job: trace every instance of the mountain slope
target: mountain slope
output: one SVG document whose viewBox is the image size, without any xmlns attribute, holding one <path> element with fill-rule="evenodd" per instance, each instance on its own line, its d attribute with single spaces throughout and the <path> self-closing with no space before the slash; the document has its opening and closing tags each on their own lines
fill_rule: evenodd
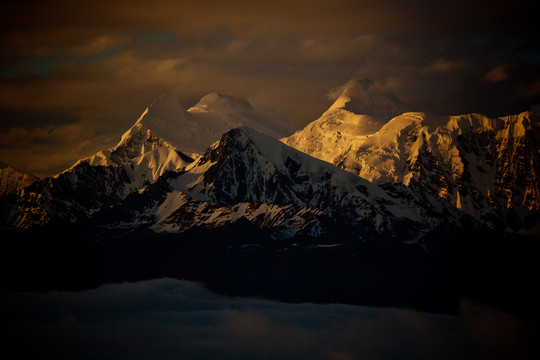
<svg viewBox="0 0 540 360">
<path fill-rule="evenodd" d="M 84 162 L 68 171 L 64 172 L 54 177 L 49 177 L 37 182 L 26 188 L 0 198 L 0 221 L 3 227 L 23 229 L 41 226 L 52 223 L 72 223 L 89 218 L 91 215 L 119 202 L 128 194 L 133 187 L 128 176 L 123 167 L 111 166 L 92 166 Z"/>
<path fill-rule="evenodd" d="M 414 241 L 442 223 L 459 221 L 459 214 L 443 202 L 413 194 L 406 189 L 389 191 L 323 161 L 311 157 L 285 145 L 277 140 L 246 127 L 240 127 L 227 132 L 198 159 L 183 172 L 168 175 L 153 185 L 127 199 L 120 212 L 132 214 L 120 219 L 122 223 L 141 224 L 145 222 L 156 231 L 180 232 L 196 226 L 209 227 L 218 227 L 241 219 L 259 228 L 270 229 L 273 237 L 291 236 L 300 233 L 318 235 L 340 227 L 353 229 L 351 235 L 363 238 L 394 239 Z"/>
<path fill-rule="evenodd" d="M 334 163 L 336 158 L 341 157 L 357 144 L 363 142 L 367 136 L 380 130 L 382 126 L 392 118 L 406 111 L 407 107 L 394 95 L 385 91 L 372 80 L 353 78 L 337 90 L 341 93 L 331 106 L 321 117 L 290 136 L 282 139 L 283 142 L 302 151 L 322 160 Z"/>
<path fill-rule="evenodd" d="M 176 171 L 183 168 L 215 141 L 227 130 L 242 125 L 248 125 L 272 136 L 282 136 L 290 132 L 289 125 L 279 120 L 272 120 L 264 116 L 254 109 L 246 99 L 213 93 L 205 96 L 194 106 L 186 111 L 182 107 L 173 97 L 167 95 L 157 98 L 143 113 L 137 121 L 122 137 L 119 143 L 113 148 L 101 151 L 87 158 L 78 161 L 74 166 L 84 161 L 90 165 L 113 166 L 124 166 L 133 184 L 139 184 L 139 188 L 146 183 L 153 182 L 166 171 Z"/>
<path fill-rule="evenodd" d="M 101 151 L 87 158 L 79 160 L 73 167 L 66 171 L 70 171 L 82 163 L 87 163 L 93 166 L 122 166 L 127 173 L 135 190 L 150 182 L 153 182 L 166 171 L 177 171 L 194 160 L 178 150 L 177 146 L 183 142 L 181 136 L 183 127 L 187 120 L 188 115 L 175 100 L 168 97 L 161 97 L 148 107 L 133 126 L 123 134 L 120 141 L 115 147 Z"/>
<path fill-rule="evenodd" d="M 105 207 L 121 201 L 132 192 L 137 191 L 154 182 L 166 172 L 180 170 L 193 161 L 190 157 L 177 150 L 175 146 L 179 140 L 177 136 L 186 120 L 187 113 L 171 98 L 163 97 L 158 99 L 148 108 L 128 131 L 124 133 L 117 145 L 76 162 L 73 166 L 56 176 L 44 179 L 33 186 L 5 200 L 3 221 L 8 227 L 25 228 L 43 225 L 52 222 L 76 222 L 87 218 Z"/>
<path fill-rule="evenodd" d="M 156 138 L 165 140 L 171 146 L 193 158 L 205 151 L 211 144 L 218 140 L 223 133 L 232 128 L 245 125 L 274 137 L 281 137 L 290 134 L 293 130 L 290 124 L 280 119 L 271 119 L 258 111 L 244 98 L 225 95 L 218 93 L 211 93 L 202 97 L 197 104 L 185 111 L 173 96 L 167 95 L 160 96 L 149 106 L 130 130 L 123 135 L 122 140 L 133 136 L 139 132 L 141 128 L 150 131 Z"/>
<path fill-rule="evenodd" d="M 278 138 L 289 135 L 295 130 L 292 124 L 280 118 L 271 118 L 263 114 L 257 110 L 244 98 L 230 96 L 219 93 L 211 93 L 201 98 L 196 105 L 187 110 L 188 113 L 196 125 L 194 134 L 194 138 L 198 140 L 197 146 L 193 146 L 193 152 L 203 153 L 209 146 L 220 138 L 222 134 L 230 129 L 242 126 L 247 126 L 275 138 Z"/>
<path fill-rule="evenodd" d="M 39 178 L 35 176 L 21 171 L 11 166 L 0 161 L 0 196 L 17 191 L 30 185 L 34 182 L 39 180 Z"/>
<path fill-rule="evenodd" d="M 346 138 L 350 133 L 342 123 L 327 131 L 327 138 L 340 136 L 347 139 L 341 143 L 321 142 L 316 134 L 311 140 L 311 124 L 301 131 L 282 141 L 316 157 L 329 161 L 342 168 L 378 184 L 399 183 L 427 191 L 444 199 L 457 208 L 469 214 L 492 228 L 540 236 L 540 160 L 538 152 L 540 141 L 540 114 L 526 112 L 518 115 L 498 118 L 490 118 L 480 114 L 435 117 L 420 113 L 405 113 L 394 118 L 372 134 Z M 324 155 L 325 151 L 333 154 L 332 158 Z"/>
<path fill-rule="evenodd" d="M 386 121 L 408 110 L 408 107 L 393 94 L 387 91 L 377 83 L 370 79 L 362 79 L 354 77 L 336 90 L 340 94 L 328 110 L 322 116 L 345 111 L 354 114 L 366 115 L 384 121 Z"/>
<path fill-rule="evenodd" d="M 80 160 L 70 168 L 52 178 L 48 178 L 26 192 L 21 192 L 9 200 L 2 217 L 7 225 L 22 228 L 42 225 L 51 221 L 75 222 L 94 214 L 104 207 L 122 201 L 131 193 L 142 190 L 168 172 L 181 171 L 194 160 L 179 149 L 201 152 L 231 127 L 244 123 L 253 125 L 270 133 L 284 135 L 285 128 L 290 125 L 270 120 L 258 112 L 244 99 L 214 93 L 203 97 L 196 106 L 186 111 L 170 96 L 159 97 L 148 107 L 132 127 L 124 133 L 117 145 Z M 56 192 L 58 188 L 64 189 L 64 193 Z M 93 194 L 92 200 L 88 199 L 88 194 Z"/>
</svg>

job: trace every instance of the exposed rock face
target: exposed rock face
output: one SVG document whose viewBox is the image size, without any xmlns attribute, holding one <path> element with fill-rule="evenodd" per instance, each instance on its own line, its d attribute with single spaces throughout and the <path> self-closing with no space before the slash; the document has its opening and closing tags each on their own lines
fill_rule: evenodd
<svg viewBox="0 0 540 360">
<path fill-rule="evenodd" d="M 540 114 L 528 112 L 508 117 L 490 118 L 479 114 L 439 117 L 410 112 L 393 116 L 405 108 L 394 96 L 383 91 L 372 82 L 355 80 L 346 84 L 333 106 L 319 119 L 293 135 L 280 141 L 245 125 L 225 132 L 195 160 L 179 150 L 182 141 L 189 142 L 191 132 L 207 122 L 223 126 L 239 121 L 250 122 L 265 128 L 247 100 L 214 93 L 203 98 L 197 105 L 185 112 L 174 99 L 166 97 L 156 100 L 122 137 L 118 145 L 81 160 L 59 175 L 39 181 L 0 198 L 0 221 L 3 226 L 14 228 L 41 226 L 52 222 L 71 223 L 91 220 L 106 226 L 146 227 L 157 232 L 182 232 L 196 227 L 217 228 L 240 221 L 278 238 L 300 235 L 318 236 L 348 229 L 357 238 L 417 242 L 433 230 L 447 226 L 461 227 L 486 225 L 492 229 L 536 235 L 540 234 L 540 160 L 538 151 L 540 143 Z"/>
<path fill-rule="evenodd" d="M 39 178 L 35 176 L 21 171 L 11 166 L 0 161 L 0 196 L 6 194 L 15 192 L 26 187 L 39 180 Z"/>
<path fill-rule="evenodd" d="M 457 223 L 460 216 L 442 201 L 417 194 L 406 188 L 382 188 L 350 173 L 291 148 L 272 138 L 245 127 L 241 127 L 227 132 L 198 159 L 183 172 L 168 175 L 142 192 L 132 195 L 119 213 L 130 214 L 121 221 L 141 224 L 145 222 L 156 231 L 181 232 L 193 227 L 216 227 L 242 220 L 262 229 L 267 229 L 273 237 L 281 238 L 301 234 L 318 235 L 329 232 L 341 226 L 351 229 L 360 238 L 398 238 L 403 241 L 414 241 L 442 223 Z M 134 207 L 129 203 L 138 204 Z"/>
<path fill-rule="evenodd" d="M 310 126 L 282 141 L 313 156 L 319 157 L 377 184 L 398 183 L 423 189 L 448 201 L 454 206 L 493 228 L 508 231 L 540 235 L 539 215 L 540 203 L 540 159 L 538 151 L 540 142 L 540 113 L 525 112 L 518 115 L 496 118 L 492 118 L 479 114 L 440 117 L 430 116 L 423 113 L 405 113 L 392 119 L 374 133 L 358 136 L 352 133 L 342 124 L 326 130 L 325 139 L 337 138 L 346 139 L 341 144 L 337 141 L 320 142 L 316 144 L 309 138 Z M 327 146 L 336 156 L 329 157 L 321 156 Z"/>
<path fill-rule="evenodd" d="M 123 168 L 111 166 L 92 166 L 86 163 L 82 163 L 72 169 L 54 177 L 46 178 L 16 193 L 5 196 L 2 200 L 2 222 L 5 226 L 23 229 L 47 224 L 51 222 L 76 222 L 88 218 L 93 214 L 120 201 L 126 194 L 131 185 L 130 180 Z"/>
</svg>

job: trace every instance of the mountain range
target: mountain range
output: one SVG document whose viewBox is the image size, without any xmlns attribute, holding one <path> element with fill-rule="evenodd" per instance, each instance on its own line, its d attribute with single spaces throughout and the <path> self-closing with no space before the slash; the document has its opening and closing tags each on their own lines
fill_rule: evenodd
<svg viewBox="0 0 540 360">
<path fill-rule="evenodd" d="M 292 134 L 291 125 L 280 119 L 271 119 L 254 109 L 246 99 L 214 93 L 205 96 L 187 111 L 171 96 L 162 96 L 154 101 L 114 147 L 80 160 L 61 174 L 41 180 L 22 174 L 18 183 L 10 180 L 9 190 L 0 199 L 2 228 L 26 229 L 53 224 L 91 223 L 105 229 L 146 229 L 158 233 L 181 233 L 194 229 L 216 229 L 236 223 L 253 227 L 275 239 L 309 236 L 313 238 L 347 233 L 357 240 L 396 241 L 421 244 L 430 233 L 449 227 L 482 229 L 540 236 L 539 139 L 540 115 L 532 112 L 497 118 L 476 114 L 441 117 L 413 111 L 370 79 L 353 79 L 340 87 L 340 94 L 330 108 L 318 119 Z"/>
<path fill-rule="evenodd" d="M 516 115 L 493 118 L 480 114 L 469 114 L 453 116 L 437 116 L 419 112 L 401 112 L 405 107 L 392 95 L 386 93 L 372 82 L 353 79 L 343 86 L 343 91 L 331 107 L 321 117 L 282 141 L 294 148 L 335 165 L 383 187 L 389 184 L 401 184 L 410 189 L 418 189 L 445 200 L 455 208 L 475 218 L 478 222 L 498 231 L 527 234 L 540 235 L 540 156 L 540 113 L 526 112 Z M 381 120 L 381 114 L 389 114 L 386 119 Z"/>
</svg>

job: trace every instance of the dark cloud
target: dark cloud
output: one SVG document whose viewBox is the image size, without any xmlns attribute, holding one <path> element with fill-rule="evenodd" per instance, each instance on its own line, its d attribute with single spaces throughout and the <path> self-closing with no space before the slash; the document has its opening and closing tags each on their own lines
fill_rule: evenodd
<svg viewBox="0 0 540 360">
<path fill-rule="evenodd" d="M 343 305 L 289 304 L 256 299 L 218 296 L 191 282 L 162 279 L 142 282 L 102 286 L 96 289 L 78 292 L 20 293 L 3 294 L 1 334 L 8 348 L 17 347 L 17 354 L 27 353 L 49 358 L 108 359 L 207 359 L 211 358 L 230 359 L 381 359 L 479 359 L 495 357 L 521 359 L 531 355 L 539 346 L 533 341 L 536 329 L 530 322 L 496 310 L 464 303 L 462 315 L 457 317 L 424 313 L 400 309 L 371 308 Z"/>
<path fill-rule="evenodd" d="M 76 115 L 82 111 L 82 109 L 76 108 L 65 108 L 61 107 L 53 108 L 49 107 L 45 108 L 33 108 L 29 106 L 23 106 L 25 107 L 4 108 L 0 108 L 0 130 L 5 131 L 15 127 L 27 128 L 44 127 L 55 128 L 61 125 L 72 123 L 80 120 L 80 116 Z"/>
<path fill-rule="evenodd" d="M 285 116 L 300 127 L 317 118 L 330 104 L 326 93 L 355 76 L 374 79 L 416 109 L 439 114 L 478 112 L 499 116 L 528 110 L 540 103 L 538 84 L 540 77 L 540 39 L 534 27 L 537 21 L 528 1 L 483 3 L 466 1 L 443 2 L 422 0 L 414 1 L 307 1 L 281 2 L 215 1 L 193 2 L 168 0 L 148 1 L 107 1 L 77 2 L 54 0 L 45 2 L 29 1 L 7 2 L 0 40 L 3 51 L 0 60 L 0 108 L 23 112 L 24 107 L 52 115 L 58 109 L 73 109 L 72 113 L 62 112 L 57 118 L 78 119 L 79 127 L 87 126 L 88 142 L 120 137 L 153 99 L 164 93 L 173 93 L 187 109 L 204 95 L 215 91 L 247 98 L 254 105 Z M 51 146 L 48 160 L 42 158 L 40 169 L 30 166 L 33 160 L 5 152 L 0 155 L 7 162 L 27 171 L 53 175 L 58 161 Z M 45 116 L 42 126 L 23 114 L 18 126 L 32 134 L 57 126 L 53 116 Z M 80 139 L 72 136 L 74 143 L 59 140 L 56 152 L 61 153 L 71 146 L 75 148 L 63 168 L 87 154 L 78 145 Z M 15 127 L 11 120 L 1 125 L 4 139 Z M 111 146 L 109 141 L 90 148 Z"/>
</svg>

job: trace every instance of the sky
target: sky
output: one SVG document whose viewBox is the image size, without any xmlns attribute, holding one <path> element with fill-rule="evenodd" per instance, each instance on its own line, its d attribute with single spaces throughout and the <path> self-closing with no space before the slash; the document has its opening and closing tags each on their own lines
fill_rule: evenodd
<svg viewBox="0 0 540 360">
<path fill-rule="evenodd" d="M 455 115 L 473 112 L 502 116 L 528 111 L 540 111 L 540 33 L 532 1 L 388 1 L 380 0 L 242 1 L 125 0 L 109 1 L 19 1 L 3 3 L 4 16 L 0 26 L 0 160 L 41 177 L 53 175 L 69 167 L 78 159 L 114 145 L 154 99 L 163 94 L 172 94 L 187 109 L 208 93 L 217 91 L 225 94 L 244 97 L 255 107 L 273 116 L 281 116 L 301 128 L 319 117 L 332 103 L 333 90 L 354 76 L 372 79 L 397 96 L 414 110 L 443 115 Z"/>
</svg>

